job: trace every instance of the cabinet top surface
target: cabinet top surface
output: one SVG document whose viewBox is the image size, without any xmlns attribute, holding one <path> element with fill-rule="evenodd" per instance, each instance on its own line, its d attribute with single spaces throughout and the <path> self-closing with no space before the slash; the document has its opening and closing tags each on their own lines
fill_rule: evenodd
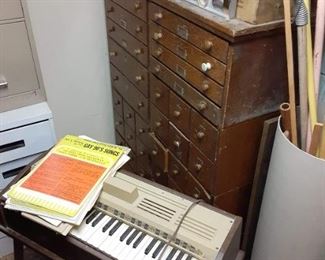
<svg viewBox="0 0 325 260">
<path fill-rule="evenodd" d="M 185 1 L 179 0 L 150 0 L 153 2 L 174 12 L 206 29 L 223 37 L 233 42 L 237 38 L 246 37 L 253 34 L 265 32 L 274 30 L 283 27 L 283 20 L 279 20 L 262 24 L 257 25 L 248 23 L 237 19 L 232 19 L 228 20 Z"/>
</svg>

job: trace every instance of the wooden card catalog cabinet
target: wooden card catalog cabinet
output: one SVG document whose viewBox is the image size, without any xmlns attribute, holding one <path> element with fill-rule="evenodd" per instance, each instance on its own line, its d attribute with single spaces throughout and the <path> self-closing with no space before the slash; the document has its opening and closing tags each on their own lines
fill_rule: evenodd
<svg viewBox="0 0 325 260">
<path fill-rule="evenodd" d="M 123 99 L 115 108 L 115 118 L 124 122 L 116 128 L 118 140 L 136 149 L 136 167 L 132 170 L 142 176 L 153 179 L 191 196 L 203 199 L 212 204 L 239 215 L 245 216 L 255 168 L 255 164 L 264 120 L 275 115 L 280 103 L 286 99 L 285 52 L 283 31 L 280 23 L 252 25 L 236 19 L 226 20 L 194 6 L 186 1 L 169 0 L 133 1 L 106 0 L 106 5 L 113 93 L 115 100 Z M 125 133 L 130 135 L 134 131 L 135 140 L 129 141 Z M 138 108 L 141 102 L 143 110 Z M 128 118 L 129 113 L 133 118 Z"/>
</svg>

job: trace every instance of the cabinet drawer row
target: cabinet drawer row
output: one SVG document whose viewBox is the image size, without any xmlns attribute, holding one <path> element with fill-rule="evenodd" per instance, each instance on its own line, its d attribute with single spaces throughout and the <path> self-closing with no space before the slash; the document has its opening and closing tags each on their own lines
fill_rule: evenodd
<svg viewBox="0 0 325 260">
<path fill-rule="evenodd" d="M 192 44 L 206 53 L 214 57 L 222 62 L 226 64 L 227 63 L 228 49 L 229 45 L 228 42 L 197 26 L 187 20 L 182 18 L 175 14 L 153 3 L 149 3 L 149 19 L 154 22 L 169 30 L 169 31 Z"/>
<path fill-rule="evenodd" d="M 138 0 L 134 1 L 126 0 L 112 0 L 116 3 L 136 16 L 141 19 L 145 21 L 147 20 L 147 0 Z"/>
<path fill-rule="evenodd" d="M 123 28 L 125 30 L 131 34 L 136 38 L 146 45 L 147 45 L 147 26 L 146 22 L 137 17 L 123 8 L 119 5 L 110 0 L 106 0 L 106 9 L 107 17 Z M 134 1 L 129 1 L 132 2 Z"/>
<path fill-rule="evenodd" d="M 131 55 L 145 66 L 148 66 L 148 50 L 147 46 L 137 39 L 130 34 L 113 21 L 108 19 L 107 22 L 107 28 L 108 36 L 110 37 L 126 50 Z"/>
</svg>

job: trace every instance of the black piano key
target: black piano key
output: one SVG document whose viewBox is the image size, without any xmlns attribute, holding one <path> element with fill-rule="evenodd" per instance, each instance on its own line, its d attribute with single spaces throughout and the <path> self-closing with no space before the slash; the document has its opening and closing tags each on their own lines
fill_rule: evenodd
<svg viewBox="0 0 325 260">
<path fill-rule="evenodd" d="M 175 254 L 177 250 L 178 249 L 174 248 L 172 250 L 166 259 L 167 260 L 171 260 Z"/>
<path fill-rule="evenodd" d="M 126 231 L 121 235 L 120 240 L 122 243 L 125 239 L 133 229 L 133 227 L 129 226 L 131 227 L 128 227 Z"/>
<path fill-rule="evenodd" d="M 109 235 L 110 236 L 112 236 L 118 229 L 123 223 L 124 222 L 120 221 L 119 222 L 115 224 L 112 228 L 111 230 L 110 228 Z"/>
<path fill-rule="evenodd" d="M 104 213 L 100 213 L 100 214 L 91 224 L 92 227 L 94 227 L 104 218 L 105 214 Z"/>
<path fill-rule="evenodd" d="M 190 256 L 189 254 L 185 260 L 191 260 L 192 258 L 191 254 Z"/>
<path fill-rule="evenodd" d="M 98 210 L 94 210 L 87 218 L 86 220 L 86 224 L 89 224 L 99 213 L 99 211 Z"/>
<path fill-rule="evenodd" d="M 157 238 L 153 238 L 152 240 L 145 250 L 145 254 L 148 255 L 150 251 L 151 251 L 153 247 L 156 243 L 158 240 Z"/>
<path fill-rule="evenodd" d="M 132 244 L 131 243 L 138 234 L 140 231 L 141 230 L 135 230 L 130 236 L 127 240 L 126 243 L 128 245 Z"/>
<path fill-rule="evenodd" d="M 106 223 L 102 229 L 103 232 L 106 232 L 109 227 L 115 222 L 116 218 L 112 218 L 108 221 L 107 225 Z"/>
<path fill-rule="evenodd" d="M 176 260 L 181 260 L 183 257 L 185 253 L 184 253 L 182 250 L 178 256 L 177 256 Z"/>
<path fill-rule="evenodd" d="M 142 233 L 133 244 L 133 248 L 137 248 L 138 244 L 139 245 L 146 235 L 145 233 Z"/>
<path fill-rule="evenodd" d="M 156 258 L 157 257 L 164 246 L 165 244 L 165 242 L 161 241 L 160 243 L 154 252 L 153 251 L 152 258 Z"/>
</svg>

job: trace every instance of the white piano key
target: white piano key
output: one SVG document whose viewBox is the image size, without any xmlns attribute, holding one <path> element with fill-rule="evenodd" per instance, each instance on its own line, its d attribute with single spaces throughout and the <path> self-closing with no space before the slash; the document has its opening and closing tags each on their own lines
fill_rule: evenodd
<svg viewBox="0 0 325 260">
<path fill-rule="evenodd" d="M 150 251 L 146 256 L 144 259 L 145 260 L 152 260 L 153 258 L 152 257 L 152 253 L 153 253 L 160 243 L 159 239 L 155 245 L 154 245 Z"/>
<path fill-rule="evenodd" d="M 140 260 L 144 259 L 146 255 L 145 254 L 144 252 L 146 247 L 147 247 L 153 238 L 154 237 L 152 237 L 148 235 L 147 235 L 139 245 L 138 248 L 139 248 L 138 253 L 134 256 L 134 260 Z"/>
<path fill-rule="evenodd" d="M 178 249 L 174 256 L 173 256 L 172 260 L 176 260 L 179 255 L 181 252 L 182 251 Z"/>
<path fill-rule="evenodd" d="M 118 240 L 119 242 L 119 238 L 124 231 L 128 228 L 128 225 L 127 225 L 123 223 L 119 229 L 111 236 L 108 235 L 105 241 L 103 241 L 101 245 L 99 247 L 100 250 L 105 252 L 109 254 L 110 254 L 110 247 L 112 247 L 115 242 L 116 244 Z M 109 232 L 117 222 L 117 220 L 106 230 L 108 231 L 104 232 L 108 234 Z"/>
<path fill-rule="evenodd" d="M 136 256 L 142 251 L 142 247 L 143 247 L 148 236 L 144 233 L 142 232 L 140 232 L 140 236 L 139 234 L 135 240 L 130 244 L 132 248 L 131 249 L 126 255 L 126 253 L 119 256 L 119 260 L 121 259 L 122 260 L 135 259 Z M 141 241 L 137 246 L 138 247 L 134 247 L 135 242 L 142 236 L 143 233 L 144 235 L 145 235 Z"/>
<path fill-rule="evenodd" d="M 129 245 L 125 244 L 126 247 L 122 248 L 122 250 L 120 250 L 117 248 L 114 249 L 113 255 L 114 257 L 118 257 L 120 259 L 132 259 L 133 252 L 135 251 L 135 250 L 132 245 L 142 233 L 143 232 L 139 232 L 134 238 L 130 244 Z"/>
<path fill-rule="evenodd" d="M 98 241 L 102 241 L 106 236 L 105 232 L 102 231 L 102 229 L 107 223 L 111 218 L 111 217 L 107 215 L 102 219 L 105 220 L 100 223 L 98 223 L 99 226 L 95 232 L 87 239 L 87 243 L 88 243 L 96 247 L 97 247 Z"/>
<path fill-rule="evenodd" d="M 94 226 L 91 225 L 92 221 L 89 226 L 88 224 L 88 228 L 85 233 L 84 231 L 82 234 L 81 234 L 79 238 L 84 241 L 87 241 L 92 235 L 92 234 L 96 232 L 100 226 L 104 226 L 102 225 L 107 223 L 107 222 L 105 218 L 105 217 L 101 219 L 96 226 L 92 227 Z"/>
<path fill-rule="evenodd" d="M 172 251 L 173 247 L 170 246 L 169 245 L 163 254 L 161 258 L 161 260 L 166 260 L 166 259 L 171 251 Z M 159 258 L 162 252 L 160 252 L 160 253 L 157 257 L 156 259 L 160 259 Z"/>
<path fill-rule="evenodd" d="M 70 232 L 70 234 L 76 237 L 79 237 L 81 233 L 85 232 L 85 230 L 89 227 L 87 226 L 91 224 L 86 223 L 88 218 L 97 212 L 96 215 L 96 216 L 101 212 L 93 210 L 95 211 L 93 211 L 88 215 L 90 216 L 85 217 L 85 218 L 80 225 L 73 228 Z M 97 217 L 94 217 L 91 222 L 96 218 Z"/>
</svg>

